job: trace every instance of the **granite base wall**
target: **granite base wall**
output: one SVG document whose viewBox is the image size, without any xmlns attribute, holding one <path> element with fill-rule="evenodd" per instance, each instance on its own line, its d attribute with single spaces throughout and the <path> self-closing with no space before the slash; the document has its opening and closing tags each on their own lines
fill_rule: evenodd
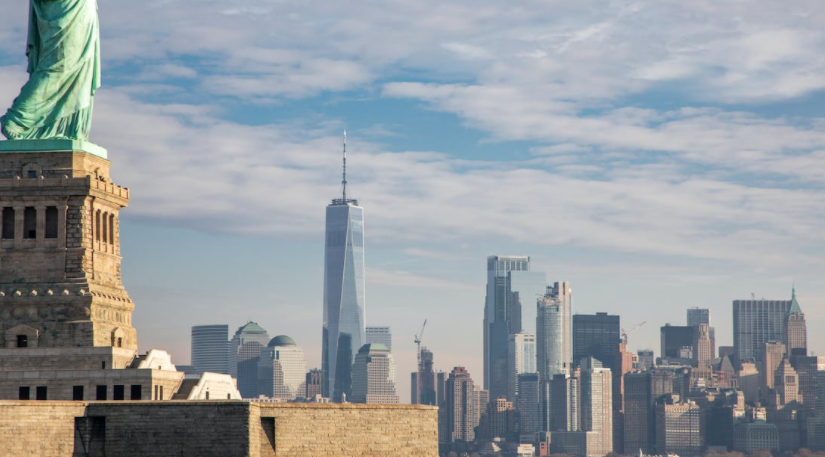
<svg viewBox="0 0 825 457">
<path fill-rule="evenodd" d="M 380 456 L 437 457 L 437 409 L 433 407 L 406 405 L 266 404 L 237 401 L 164 401 L 82 402 L 18 401 L 0 403 L 0 455 L 9 457 L 37 455 L 47 457 L 144 457 L 170 456 L 193 457 L 255 457 Z"/>
</svg>

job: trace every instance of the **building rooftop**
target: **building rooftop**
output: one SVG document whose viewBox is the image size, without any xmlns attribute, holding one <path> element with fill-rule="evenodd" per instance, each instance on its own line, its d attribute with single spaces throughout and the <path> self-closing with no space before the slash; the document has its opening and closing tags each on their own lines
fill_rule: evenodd
<svg viewBox="0 0 825 457">
<path fill-rule="evenodd" d="M 285 335 L 278 335 L 270 340 L 268 347 L 274 347 L 293 346 L 297 346 L 296 342 L 291 338 Z"/>
<path fill-rule="evenodd" d="M 388 348 L 385 344 L 381 343 L 370 343 L 364 345 L 359 349 L 359 353 L 364 353 L 385 352 L 390 352 Z"/>
<path fill-rule="evenodd" d="M 791 306 L 789 310 L 789 314 L 802 314 L 801 308 L 796 298 L 795 291 L 795 286 L 792 290 L 792 295 Z"/>
<path fill-rule="evenodd" d="M 256 323 L 251 321 L 246 324 L 242 326 L 237 330 L 236 334 L 247 333 L 245 334 L 256 333 L 267 333 L 266 330 L 261 327 Z"/>
</svg>

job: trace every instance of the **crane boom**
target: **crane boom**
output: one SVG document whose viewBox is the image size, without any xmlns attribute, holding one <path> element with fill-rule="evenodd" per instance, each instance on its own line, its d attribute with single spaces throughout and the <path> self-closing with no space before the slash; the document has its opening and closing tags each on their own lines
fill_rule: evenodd
<svg viewBox="0 0 825 457">
<path fill-rule="evenodd" d="M 425 319 L 421 330 L 419 334 L 415 335 L 415 342 L 417 346 L 417 358 L 419 371 L 421 367 L 421 344 L 423 336 L 427 323 L 427 319 Z"/>
<path fill-rule="evenodd" d="M 621 336 L 624 343 L 627 344 L 628 342 L 628 335 L 634 332 L 647 323 L 644 321 L 634 326 L 628 331 L 623 328 L 622 327 L 622 332 Z"/>
</svg>

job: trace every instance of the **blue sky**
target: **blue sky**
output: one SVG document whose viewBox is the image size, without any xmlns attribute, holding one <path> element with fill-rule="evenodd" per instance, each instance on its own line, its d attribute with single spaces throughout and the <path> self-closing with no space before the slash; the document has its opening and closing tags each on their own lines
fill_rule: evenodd
<svg viewBox="0 0 825 457">
<path fill-rule="evenodd" d="M 429 318 L 425 340 L 443 371 L 462 364 L 481 380 L 481 329 L 487 254 L 527 254 L 550 281 L 571 280 L 576 312 L 618 312 L 625 326 L 648 322 L 631 337 L 631 348 L 658 347 L 658 326 L 683 323 L 687 306 L 711 307 L 721 344 L 731 344 L 731 300 L 750 297 L 789 298 L 793 281 L 812 330 L 825 323 L 825 188 L 825 16 L 822 1 L 564 1 L 311 1 L 111 0 L 100 3 L 105 85 L 97 95 L 92 140 L 110 150 L 113 181 L 132 188 L 132 202 L 122 215 L 123 279 L 137 306 L 135 318 L 141 349 L 166 348 L 177 363 L 188 363 L 190 325 L 225 322 L 235 328 L 252 318 L 274 335 L 287 333 L 306 349 L 309 367 L 320 365 L 324 206 L 340 192 L 340 135 L 347 128 L 351 189 L 366 211 L 368 324 L 392 326 L 402 400 L 408 398 L 408 372 L 414 368 L 413 336 Z M 8 107 L 25 79 L 26 2 L 12 2 L 0 18 L 0 105 Z M 811 330 L 812 350 L 825 349 L 825 337 Z"/>
</svg>

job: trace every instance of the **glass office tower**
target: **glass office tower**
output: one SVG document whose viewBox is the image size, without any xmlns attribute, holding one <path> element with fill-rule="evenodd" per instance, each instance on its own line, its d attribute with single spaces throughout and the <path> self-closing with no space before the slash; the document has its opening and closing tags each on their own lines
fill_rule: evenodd
<svg viewBox="0 0 825 457">
<path fill-rule="evenodd" d="M 191 363 L 195 370 L 200 373 L 209 372 L 225 374 L 230 374 L 230 350 L 228 332 L 229 334 L 229 325 L 199 325 L 191 327 Z"/>
<path fill-rule="evenodd" d="M 508 396 L 508 340 L 511 333 L 510 305 L 510 292 L 508 284 L 509 273 L 513 271 L 529 271 L 529 256 L 498 256 L 487 257 L 487 292 L 486 296 L 483 333 L 484 353 L 484 388 L 490 392 L 490 398 L 495 399 Z"/>
<path fill-rule="evenodd" d="M 383 344 L 392 352 L 392 339 L 391 328 L 388 326 L 368 326 L 366 329 L 366 344 L 378 343 Z"/>
<path fill-rule="evenodd" d="M 344 173 L 342 198 L 333 200 L 326 210 L 323 335 L 322 347 L 323 395 L 338 403 L 351 394 L 351 373 L 354 357 L 366 341 L 365 308 L 364 243 L 364 213 L 357 200 L 346 198 L 346 148 L 344 148 Z"/>
</svg>

